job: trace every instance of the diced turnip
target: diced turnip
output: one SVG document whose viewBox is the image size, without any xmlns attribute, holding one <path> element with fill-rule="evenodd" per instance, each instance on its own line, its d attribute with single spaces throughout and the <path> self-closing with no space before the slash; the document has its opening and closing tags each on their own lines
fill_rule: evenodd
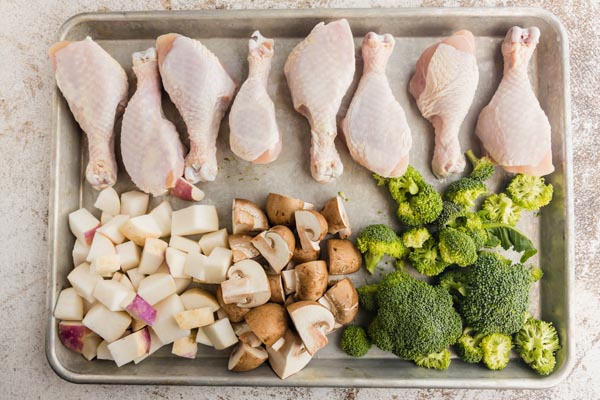
<svg viewBox="0 0 600 400">
<path fill-rule="evenodd" d="M 198 309 L 182 311 L 176 314 L 175 317 L 177 323 L 181 329 L 190 329 L 202 327 L 214 323 L 214 315 L 209 307 L 203 307 Z"/>
<path fill-rule="evenodd" d="M 171 220 L 173 211 L 171 206 L 169 202 L 165 200 L 151 211 L 149 214 L 154 218 L 161 231 L 161 237 L 165 237 L 170 236 L 171 232 Z"/>
<path fill-rule="evenodd" d="M 147 326 L 147 325 L 145 322 L 135 319 L 132 320 L 131 328 L 133 332 L 135 332 Z"/>
<path fill-rule="evenodd" d="M 120 213 L 123 214 L 128 215 L 133 218 L 142 215 L 146 213 L 147 211 L 149 200 L 149 195 L 138 191 L 130 191 L 121 194 L 121 202 Z"/>
<path fill-rule="evenodd" d="M 126 288 L 126 287 L 116 280 L 103 280 L 97 284 L 94 293 L 94 297 L 111 311 L 122 311 L 123 309 L 121 303 L 126 299 L 134 295 L 134 293 Z"/>
<path fill-rule="evenodd" d="M 82 297 L 91 303 L 95 302 L 95 299 L 93 295 L 96 285 L 103 280 L 101 276 L 90 271 L 90 265 L 87 263 L 82 263 L 71 271 L 67 277 L 67 279 L 71 285 L 77 292 Z"/>
<path fill-rule="evenodd" d="M 121 244 L 116 245 L 116 251 L 119 257 L 120 264 L 123 271 L 127 271 L 138 266 L 140 261 L 141 255 L 141 248 L 131 241 L 126 242 Z"/>
<path fill-rule="evenodd" d="M 72 251 L 73 265 L 76 266 L 86 261 L 88 254 L 89 254 L 90 246 L 83 241 L 76 239 L 75 243 Z"/>
<path fill-rule="evenodd" d="M 96 257 L 93 261 L 90 266 L 90 272 L 97 274 L 103 277 L 112 277 L 114 273 L 120 269 L 120 265 L 119 258 L 117 254 L 113 254 L 109 255 L 103 255 Z"/>
<path fill-rule="evenodd" d="M 201 281 L 205 281 L 206 277 L 205 272 L 205 264 L 207 263 L 208 257 L 198 252 L 196 253 L 188 253 L 185 263 L 184 268 L 184 273 L 192 277 Z"/>
<path fill-rule="evenodd" d="M 124 274 L 120 272 L 115 272 L 112 277 L 112 280 L 115 281 L 119 282 L 121 284 L 131 292 L 135 292 L 137 290 L 132 284 L 128 277 Z"/>
<path fill-rule="evenodd" d="M 135 359 L 133 363 L 137 364 L 139 363 L 154 353 L 162 347 L 165 345 L 160 341 L 160 340 L 152 328 L 148 328 L 148 329 L 150 336 L 150 347 L 149 352 Z"/>
<path fill-rule="evenodd" d="M 160 239 L 152 238 L 148 238 L 142 251 L 141 259 L 138 268 L 140 273 L 151 274 L 155 272 L 161 265 L 165 259 L 165 253 L 168 246 L 167 242 Z"/>
<path fill-rule="evenodd" d="M 184 272 L 185 260 L 186 262 L 187 253 L 177 249 L 170 247 L 166 249 L 165 258 L 170 273 L 173 277 L 178 278 L 185 278 L 190 277 Z"/>
<path fill-rule="evenodd" d="M 125 224 L 121 226 L 120 231 L 126 238 L 132 241 L 139 246 L 144 246 L 145 242 L 147 238 L 156 238 L 160 237 L 162 233 L 155 219 L 150 215 L 141 215 L 129 219 Z"/>
<path fill-rule="evenodd" d="M 202 328 L 210 341 L 213 345 L 215 349 L 220 350 L 224 349 L 233 345 L 239 341 L 234 331 L 228 318 L 224 318 L 214 322 L 213 324 L 206 326 Z"/>
<path fill-rule="evenodd" d="M 152 326 L 156 317 L 157 310 L 151 306 L 145 299 L 138 295 L 134 295 L 126 298 L 121 304 L 121 305 L 134 319 L 142 321 L 148 325 Z"/>
<path fill-rule="evenodd" d="M 228 235 L 227 230 L 224 228 L 217 231 L 204 234 L 199 241 L 199 245 L 203 254 L 210 255 L 213 250 L 218 247 L 229 248 L 228 239 Z"/>
<path fill-rule="evenodd" d="M 125 239 L 123 235 L 120 231 L 121 227 L 129 220 L 129 216 L 121 214 L 115 216 L 109 221 L 105 224 L 98 228 L 96 232 L 100 233 L 108 238 L 116 245 L 123 243 Z"/>
<path fill-rule="evenodd" d="M 94 207 L 108 213 L 108 214 L 115 215 L 120 214 L 121 204 L 118 194 L 113 187 L 108 187 L 99 192 L 98 196 L 95 203 L 94 202 Z"/>
<path fill-rule="evenodd" d="M 166 261 L 163 261 L 159 267 L 155 272 L 156 273 L 163 273 L 170 274 L 170 272 L 167 264 Z"/>
<path fill-rule="evenodd" d="M 133 361 L 141 356 L 148 353 L 150 349 L 151 341 L 150 335 L 148 329 L 144 328 L 112 343 L 107 346 L 117 366 L 119 367 Z"/>
<path fill-rule="evenodd" d="M 54 311 L 54 317 L 61 320 L 77 321 L 81 321 L 84 314 L 83 300 L 74 288 L 66 288 L 60 292 Z"/>
<path fill-rule="evenodd" d="M 191 276 L 187 278 L 173 278 L 173 279 L 175 283 L 176 291 L 177 295 L 182 293 L 188 288 L 192 281 L 192 280 Z"/>
<path fill-rule="evenodd" d="M 65 347 L 66 347 L 70 350 L 81 353 L 83 349 L 84 339 L 85 336 L 94 333 L 81 323 L 81 321 L 61 321 L 58 325 L 58 332 L 59 338 Z"/>
<path fill-rule="evenodd" d="M 94 235 L 94 238 L 91 244 L 90 250 L 86 259 L 90 263 L 94 261 L 94 259 L 100 256 L 116 255 L 116 250 L 114 245 L 110 239 L 103 235 Z"/>
<path fill-rule="evenodd" d="M 169 296 L 176 293 L 176 288 L 172 277 L 166 273 L 158 273 L 145 277 L 139 284 L 138 291 L 138 295 L 145 299 L 149 304 L 154 305 Z"/>
<path fill-rule="evenodd" d="M 192 333 L 189 335 L 178 339 L 173 342 L 172 350 L 172 354 L 174 354 L 181 357 L 193 359 L 195 358 L 197 353 L 198 347 L 195 339 L 195 335 Z"/>
<path fill-rule="evenodd" d="M 121 311 L 117 312 L 111 311 L 102 304 L 97 302 L 88 312 L 83 320 L 83 324 L 101 337 L 109 342 L 112 342 L 120 338 L 125 331 L 129 326 L 131 322 L 131 317 L 126 313 Z"/>
<path fill-rule="evenodd" d="M 105 340 L 103 340 L 100 344 L 97 349 L 97 359 L 100 360 L 113 360 L 113 358 L 108 349 L 109 342 Z"/>
<path fill-rule="evenodd" d="M 83 311 L 84 317 L 90 309 L 96 304 L 98 303 L 97 300 L 93 299 L 95 300 L 92 302 L 90 302 L 84 298 L 83 299 Z"/>
<path fill-rule="evenodd" d="M 100 221 L 101 225 L 104 225 L 108 223 L 114 216 L 115 215 L 109 214 L 106 212 L 102 212 L 101 214 Z"/>
<path fill-rule="evenodd" d="M 218 216 L 215 206 L 211 205 L 194 205 L 189 207 L 179 210 L 173 212 L 172 217 L 172 224 L 171 233 L 174 235 L 191 235 L 212 232 L 218 230 Z"/>
<path fill-rule="evenodd" d="M 169 242 L 169 246 L 187 253 L 196 253 L 200 252 L 200 250 L 198 242 L 192 240 L 181 236 L 172 235 Z"/>
<path fill-rule="evenodd" d="M 84 207 L 69 214 L 69 226 L 71 231 L 75 237 L 88 245 L 92 243 L 96 228 L 100 226 L 100 221 L 95 217 Z"/>
<path fill-rule="evenodd" d="M 198 329 L 196 337 L 196 342 L 202 344 L 206 346 L 214 347 L 212 343 L 206 334 L 203 328 L 198 328 Z"/>
<path fill-rule="evenodd" d="M 185 179 L 181 177 L 176 180 L 175 186 L 170 190 L 170 195 L 176 197 L 180 198 L 187 201 L 201 201 L 205 195 L 203 191 Z"/>
<path fill-rule="evenodd" d="M 127 271 L 127 274 L 131 283 L 136 290 L 138 290 L 140 282 L 146 277 L 144 274 L 139 273 L 139 269 L 138 268 L 134 268 Z"/>
<path fill-rule="evenodd" d="M 184 330 L 180 329 L 174 318 L 175 314 L 185 310 L 179 295 L 173 294 L 160 302 L 154 306 L 157 311 L 156 317 L 154 322 L 152 328 L 162 343 L 166 345 L 182 337 L 188 336 L 190 334 L 190 330 Z"/>
<path fill-rule="evenodd" d="M 230 266 L 231 266 L 232 254 L 231 250 L 221 247 L 217 247 L 212 251 L 207 260 L 205 274 L 205 283 L 217 284 L 227 280 L 227 272 Z"/>
<path fill-rule="evenodd" d="M 186 310 L 192 310 L 200 308 L 206 307 L 210 308 L 211 312 L 216 312 L 220 307 L 220 306 L 214 295 L 206 290 L 199 288 L 192 288 L 187 290 L 180 296 Z"/>
</svg>

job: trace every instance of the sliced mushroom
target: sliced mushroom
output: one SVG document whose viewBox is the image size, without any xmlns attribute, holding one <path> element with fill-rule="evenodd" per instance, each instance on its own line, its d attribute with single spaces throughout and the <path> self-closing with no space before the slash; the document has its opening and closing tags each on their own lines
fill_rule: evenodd
<svg viewBox="0 0 600 400">
<path fill-rule="evenodd" d="M 284 307 L 286 307 L 295 302 L 296 302 L 296 300 L 295 296 L 291 295 L 287 297 L 285 303 L 284 302 Z"/>
<path fill-rule="evenodd" d="M 332 313 L 320 304 L 314 301 L 299 301 L 288 306 L 287 309 L 296 329 L 308 352 L 313 355 L 319 350 L 327 345 L 328 341 L 326 335 L 334 329 L 335 321 Z"/>
<path fill-rule="evenodd" d="M 358 294 L 352 282 L 347 277 L 334 285 L 329 289 L 319 301 L 319 302 L 331 311 L 334 316 L 336 324 L 343 325 L 351 323 L 358 313 Z"/>
<path fill-rule="evenodd" d="M 242 260 L 255 258 L 260 255 L 259 251 L 252 245 L 252 236 L 243 234 L 236 234 L 230 235 L 228 237 L 229 246 L 232 251 L 232 258 L 234 263 Z"/>
<path fill-rule="evenodd" d="M 216 297 L 221 307 L 217 312 L 224 312 L 229 319 L 233 323 L 237 323 L 243 321 L 245 316 L 250 310 L 249 308 L 243 308 L 239 307 L 235 304 L 225 304 L 223 300 L 221 286 L 219 285 L 216 291 Z M 218 319 L 221 319 L 220 315 Z"/>
<path fill-rule="evenodd" d="M 325 238 L 328 230 L 328 225 L 326 219 L 319 213 L 313 210 L 303 210 L 295 212 L 296 227 L 302 249 L 306 251 L 320 251 L 320 241 Z"/>
<path fill-rule="evenodd" d="M 272 345 L 283 336 L 288 328 L 288 316 L 286 311 L 281 305 L 274 303 L 268 303 L 253 309 L 246 315 L 245 320 L 252 332 L 258 337 L 261 342 L 267 346 L 271 346 Z"/>
<path fill-rule="evenodd" d="M 283 285 L 282 278 L 280 274 L 268 274 L 267 277 L 268 278 L 271 292 L 270 302 L 283 304 L 285 301 L 285 293 Z"/>
<path fill-rule="evenodd" d="M 260 253 L 267 261 L 275 273 L 279 273 L 285 267 L 292 257 L 295 246 L 295 239 L 291 230 L 284 226 L 278 225 L 258 235 L 252 239 L 252 243 Z"/>
<path fill-rule="evenodd" d="M 279 346 L 270 346 L 266 348 L 269 356 L 269 362 L 274 372 L 282 379 L 284 379 L 302 370 L 310 361 L 313 357 L 308 352 L 301 339 L 294 334 L 290 329 L 281 340 L 275 343 Z"/>
<path fill-rule="evenodd" d="M 252 260 L 244 260 L 236 263 L 230 267 L 227 273 L 227 279 L 221 283 L 222 294 L 225 304 L 236 304 L 240 307 L 245 308 L 255 307 L 266 303 L 269 299 L 271 295 L 270 288 L 266 273 L 261 265 Z"/>
<path fill-rule="evenodd" d="M 308 300 L 315 301 L 322 297 L 327 288 L 328 277 L 327 268 L 325 261 L 317 260 L 297 265 L 294 270 L 296 274 L 296 286 L 295 297 L 299 300 Z"/>
<path fill-rule="evenodd" d="M 338 195 L 327 202 L 321 211 L 321 213 L 328 223 L 328 233 L 332 234 L 339 233 L 340 238 L 345 239 L 351 236 L 351 230 L 349 220 L 343 203 L 343 199 Z"/>
<path fill-rule="evenodd" d="M 233 371 L 240 372 L 253 370 L 265 362 L 268 358 L 268 354 L 266 350 L 261 347 L 252 347 L 243 342 L 239 342 L 233 349 L 228 362 L 228 370 Z"/>
<path fill-rule="evenodd" d="M 285 294 L 288 295 L 292 294 L 296 291 L 297 283 L 296 274 L 295 270 L 291 269 L 292 270 L 285 270 L 281 272 L 282 281 L 284 288 Z"/>
<path fill-rule="evenodd" d="M 294 212 L 298 210 L 310 210 L 314 209 L 314 205 L 310 203 L 307 203 L 301 200 L 270 192 L 267 198 L 266 209 L 269 220 L 273 225 L 293 225 L 295 220 Z"/>
<path fill-rule="evenodd" d="M 245 343 L 252 347 L 258 347 L 262 345 L 261 340 L 253 333 L 248 324 L 244 321 L 245 322 L 236 323 L 233 327 L 235 333 L 238 337 L 240 341 Z"/>
<path fill-rule="evenodd" d="M 350 274 L 359 270 L 362 264 L 362 256 L 351 241 L 346 239 L 329 239 L 327 243 L 329 264 L 329 274 L 333 275 Z"/>
<path fill-rule="evenodd" d="M 293 254 L 292 259 L 295 263 L 299 264 L 311 261 L 315 261 L 319 258 L 320 252 L 319 250 L 315 250 L 311 248 L 307 250 L 302 249 L 302 247 L 296 247 Z"/>
<path fill-rule="evenodd" d="M 234 199 L 232 206 L 232 226 L 234 234 L 238 234 L 263 231 L 269 228 L 268 220 L 264 212 L 254 203 L 245 199 Z"/>
</svg>

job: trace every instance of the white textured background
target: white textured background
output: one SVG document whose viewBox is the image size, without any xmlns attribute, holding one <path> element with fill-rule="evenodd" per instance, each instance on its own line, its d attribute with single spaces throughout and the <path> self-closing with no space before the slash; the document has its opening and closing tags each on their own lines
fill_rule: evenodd
<svg viewBox="0 0 600 400">
<path fill-rule="evenodd" d="M 600 132 L 600 5 L 597 0 L 508 1 L 442 0 L 359 0 L 307 1 L 249 0 L 245 1 L 193 0 L 0 0 L 0 213 L 0 398 L 87 399 L 120 398 L 137 399 L 161 398 L 268 399 L 452 399 L 491 399 L 528 398 L 533 400 L 550 399 L 600 399 L 598 368 L 600 361 L 600 291 L 597 266 L 600 253 L 600 220 L 597 216 L 600 205 L 600 144 L 597 138 Z M 146 386 L 103 386 L 70 384 L 57 377 L 46 362 L 44 350 L 44 335 L 48 207 L 51 92 L 54 85 L 46 53 L 62 23 L 73 14 L 89 11 L 188 9 L 351 7 L 494 6 L 536 6 L 545 8 L 556 14 L 568 29 L 571 49 L 571 85 L 572 89 L 576 236 L 576 280 L 575 295 L 577 358 L 574 370 L 565 382 L 552 389 L 541 391 L 400 390 L 376 389 L 230 388 Z"/>
</svg>

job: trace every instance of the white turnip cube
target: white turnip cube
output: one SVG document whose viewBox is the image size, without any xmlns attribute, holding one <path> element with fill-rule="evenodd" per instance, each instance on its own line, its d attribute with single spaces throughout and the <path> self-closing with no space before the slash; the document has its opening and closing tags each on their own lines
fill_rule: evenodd
<svg viewBox="0 0 600 400">
<path fill-rule="evenodd" d="M 191 333 L 190 335 L 178 339 L 173 342 L 172 350 L 172 354 L 182 357 L 187 358 L 194 359 L 196 356 L 198 348 L 195 338 L 195 334 Z"/>
<path fill-rule="evenodd" d="M 218 230 L 218 216 L 215 206 L 211 205 L 194 205 L 189 207 L 179 210 L 173 212 L 172 217 L 172 224 L 171 233 L 174 235 L 192 235 L 212 232 Z"/>
<path fill-rule="evenodd" d="M 127 271 L 138 266 L 140 261 L 141 255 L 141 248 L 131 241 L 126 242 L 121 244 L 116 245 L 116 251 L 118 255 L 122 270 L 126 272 Z"/>
<path fill-rule="evenodd" d="M 95 302 L 95 299 L 93 295 L 96 285 L 103 280 L 101 276 L 90 271 L 90 265 L 87 263 L 82 263 L 71 271 L 67 277 L 67 279 L 71 285 L 77 292 L 82 297 L 86 300 L 91 303 Z"/>
<path fill-rule="evenodd" d="M 103 280 L 97 284 L 94 293 L 94 297 L 111 311 L 122 311 L 123 309 L 121 303 L 129 297 L 135 294 L 119 282 L 114 280 Z"/>
<path fill-rule="evenodd" d="M 187 256 L 187 253 L 177 249 L 170 247 L 166 249 L 165 258 L 170 274 L 175 278 L 190 278 L 184 271 L 185 264 Z"/>
<path fill-rule="evenodd" d="M 161 236 L 161 231 L 153 217 L 150 215 L 142 215 L 130 219 L 121 227 L 120 231 L 126 238 L 132 241 L 139 246 L 144 246 L 147 238 L 157 238 Z"/>
<path fill-rule="evenodd" d="M 205 265 L 205 277 L 204 281 L 207 283 L 218 284 L 226 280 L 228 270 L 231 265 L 232 259 L 232 251 L 228 249 L 220 247 L 216 247 L 210 254 Z"/>
<path fill-rule="evenodd" d="M 145 322 L 138 320 L 134 318 L 132 321 L 131 328 L 133 332 L 135 332 L 147 326 L 147 325 Z"/>
<path fill-rule="evenodd" d="M 203 282 L 206 278 L 205 271 L 205 264 L 207 263 L 208 257 L 202 254 L 198 253 L 188 253 L 185 263 L 184 268 L 184 273 L 198 280 Z"/>
<path fill-rule="evenodd" d="M 169 296 L 176 293 L 176 288 L 172 277 L 166 273 L 156 273 L 145 278 L 139 283 L 138 290 L 138 295 L 140 296 L 150 304 L 154 305 Z"/>
<path fill-rule="evenodd" d="M 84 298 L 83 299 L 83 311 L 84 317 L 90 309 L 96 304 L 98 303 L 97 300 L 93 299 L 95 300 L 92 302 L 90 302 Z"/>
<path fill-rule="evenodd" d="M 124 300 L 121 305 L 134 319 L 141 321 L 150 326 L 152 326 L 156 317 L 157 310 L 151 306 L 147 301 L 140 296 L 136 294 L 136 295 L 131 296 Z"/>
<path fill-rule="evenodd" d="M 90 361 L 94 359 L 97 355 L 97 350 L 99 346 L 103 339 L 93 332 L 92 333 L 84 337 L 84 343 L 83 348 L 81 353 L 83 357 Z"/>
<path fill-rule="evenodd" d="M 170 272 L 167 263 L 164 261 L 155 272 L 155 274 L 158 273 L 163 273 L 170 274 Z"/>
<path fill-rule="evenodd" d="M 158 225 L 161 230 L 161 237 L 165 237 L 170 236 L 171 232 L 172 214 L 173 210 L 169 202 L 165 200 L 151 211 L 149 214 L 154 218 Z"/>
<path fill-rule="evenodd" d="M 183 293 L 189 286 L 192 282 L 192 277 L 187 277 L 189 278 L 173 278 L 175 285 L 176 289 L 176 293 L 179 294 Z"/>
<path fill-rule="evenodd" d="M 154 306 L 157 311 L 156 317 L 154 322 L 152 328 L 162 343 L 166 345 L 182 337 L 188 336 L 190 334 L 190 330 L 181 330 L 173 317 L 179 312 L 184 311 L 184 307 L 178 295 L 173 294 L 160 302 Z"/>
<path fill-rule="evenodd" d="M 139 269 L 138 268 L 134 268 L 127 271 L 127 276 L 128 276 L 131 283 L 136 290 L 136 292 L 139 288 L 139 285 L 142 280 L 146 277 L 144 274 L 139 273 Z"/>
<path fill-rule="evenodd" d="M 199 288 L 195 287 L 187 290 L 180 296 L 186 310 L 192 310 L 200 308 L 206 307 L 210 308 L 211 312 L 216 312 L 220 307 L 220 306 L 214 295 L 206 290 Z"/>
<path fill-rule="evenodd" d="M 131 321 L 131 317 L 126 313 L 121 311 L 117 312 L 111 311 L 102 304 L 97 302 L 88 312 L 82 322 L 87 327 L 93 331 L 105 340 L 112 342 L 120 338 L 130 325 Z"/>
<path fill-rule="evenodd" d="M 54 311 L 54 317 L 61 320 L 78 321 L 82 321 L 84 313 L 83 300 L 74 288 L 66 288 L 60 292 Z"/>
<path fill-rule="evenodd" d="M 181 236 L 172 235 L 170 238 L 169 245 L 171 247 L 187 253 L 196 253 L 200 252 L 200 250 L 198 242 L 192 240 Z"/>
<path fill-rule="evenodd" d="M 177 323 L 181 329 L 190 329 L 202 327 L 214 323 L 214 314 L 209 307 L 197 308 L 199 309 L 189 310 L 183 311 L 176 314 L 175 317 Z"/>
<path fill-rule="evenodd" d="M 97 359 L 100 360 L 113 360 L 113 358 L 108 349 L 109 342 L 105 340 L 103 340 L 100 344 L 97 349 Z"/>
<path fill-rule="evenodd" d="M 144 328 L 112 343 L 107 346 L 117 366 L 119 367 L 133 361 L 141 356 L 148 353 L 150 349 L 151 340 L 149 332 L 146 328 Z"/>
<path fill-rule="evenodd" d="M 136 292 L 137 289 L 133 286 L 127 275 L 124 274 L 120 272 L 115 272 L 112 277 L 111 279 L 118 282 L 131 292 Z"/>
<path fill-rule="evenodd" d="M 94 205 L 97 209 L 103 210 L 102 211 L 114 216 L 120 213 L 121 205 L 120 201 L 119 196 L 113 187 L 108 187 L 99 192 L 98 196 Z"/>
<path fill-rule="evenodd" d="M 97 233 L 100 233 L 108 238 L 116 245 L 123 243 L 125 239 L 123 235 L 120 231 L 121 227 L 129 220 L 129 216 L 120 214 L 115 216 L 106 223 L 96 230 Z"/>
<path fill-rule="evenodd" d="M 138 191 L 130 191 L 121 194 L 121 202 L 120 213 L 127 215 L 133 218 L 141 215 L 146 214 L 148 206 L 149 200 L 149 195 Z"/>
<path fill-rule="evenodd" d="M 150 347 L 149 351 L 145 354 L 139 357 L 134 360 L 134 363 L 137 364 L 145 359 L 154 353 L 162 347 L 165 345 L 160 341 L 160 340 L 152 328 L 148 328 L 148 329 L 150 336 Z"/>
<path fill-rule="evenodd" d="M 224 349 L 233 345 L 238 342 L 238 338 L 235 333 L 228 318 L 224 318 L 216 321 L 213 324 L 203 327 L 204 332 L 210 341 L 213 345 L 215 349 L 220 350 Z"/>
<path fill-rule="evenodd" d="M 58 334 L 61 341 L 68 349 L 81 354 L 88 360 L 92 360 L 96 356 L 98 347 L 102 340 L 98 335 L 83 325 L 81 321 L 60 321 L 58 328 Z"/>
<path fill-rule="evenodd" d="M 91 244 L 90 250 L 86 259 L 90 263 L 94 261 L 94 259 L 100 256 L 116 255 L 116 250 L 114 245 L 110 239 L 103 235 L 94 235 L 94 238 Z"/>
<path fill-rule="evenodd" d="M 102 212 L 100 219 L 101 226 L 102 225 L 104 225 L 108 223 L 114 216 L 115 215 L 109 214 L 106 212 Z"/>
<path fill-rule="evenodd" d="M 100 226 L 100 221 L 95 217 L 84 207 L 69 214 L 69 226 L 71 231 L 75 237 L 88 245 L 92 243 L 96 228 Z"/>
<path fill-rule="evenodd" d="M 113 254 L 109 255 L 102 255 L 95 258 L 90 265 L 90 272 L 97 274 L 103 277 L 112 277 L 114 273 L 120 269 L 119 258 L 117 254 Z"/>
<path fill-rule="evenodd" d="M 147 238 L 142 252 L 141 259 L 138 268 L 140 273 L 151 274 L 155 272 L 161 265 L 165 259 L 165 255 L 168 244 L 164 240 L 153 238 Z"/>
<path fill-rule="evenodd" d="M 72 252 L 73 263 L 74 267 L 86 261 L 88 254 L 89 254 L 90 246 L 78 239 L 75 242 Z"/>
<path fill-rule="evenodd" d="M 199 241 L 199 245 L 203 254 L 210 255 L 213 250 L 218 247 L 229 248 L 228 237 L 227 229 L 224 228 L 217 231 L 204 234 Z"/>
<path fill-rule="evenodd" d="M 206 334 L 203 328 L 198 328 L 197 334 L 196 337 L 196 342 L 205 345 L 205 346 L 214 347 L 212 343 Z"/>
</svg>

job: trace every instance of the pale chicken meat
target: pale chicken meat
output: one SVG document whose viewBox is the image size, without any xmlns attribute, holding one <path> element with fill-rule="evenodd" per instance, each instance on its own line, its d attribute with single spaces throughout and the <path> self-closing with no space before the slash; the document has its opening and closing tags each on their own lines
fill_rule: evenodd
<svg viewBox="0 0 600 400">
<path fill-rule="evenodd" d="M 525 29 L 513 27 L 508 32 L 502 44 L 502 52 L 504 59 L 504 70 L 501 82 L 491 101 L 482 111 L 477 122 L 476 133 L 491 158 L 509 172 L 541 176 L 554 172 L 551 145 L 551 127 L 549 121 L 533 91 L 528 75 L 528 66 L 539 40 L 540 32 L 537 27 Z"/>
<path fill-rule="evenodd" d="M 432 164 L 432 171 L 439 178 L 444 178 L 463 171 L 466 163 L 460 146 L 459 137 L 460 128 L 472 104 L 479 80 L 479 75 L 475 53 L 475 41 L 471 32 L 464 30 L 458 32 L 425 50 L 417 62 L 416 71 L 409 84 L 409 91 L 415 99 L 421 114 L 433 125 L 435 134 Z"/>
<path fill-rule="evenodd" d="M 244 160 L 258 164 L 264 164 L 269 163 L 277 159 L 281 151 L 282 141 L 275 117 L 275 107 L 267 92 L 267 86 L 269 74 L 271 67 L 271 61 L 274 54 L 274 41 L 263 37 L 257 30 L 249 42 L 249 53 L 248 57 L 249 71 L 249 76 L 240 89 L 232 105 L 229 116 L 230 134 L 230 147 L 234 154 Z"/>
<path fill-rule="evenodd" d="M 362 54 L 364 65 L 363 74 L 346 115 L 342 123 L 342 130 L 350 153 L 354 160 L 366 168 L 384 177 L 397 177 L 403 175 L 408 165 L 409 159 L 409 153 L 412 143 L 411 132 L 403 109 L 393 94 L 385 73 L 386 66 L 394 48 L 395 40 L 390 34 L 381 35 L 371 32 L 365 36 L 362 46 Z"/>
<path fill-rule="evenodd" d="M 337 114 L 344 96 L 352 82 L 355 70 L 355 51 L 352 33 L 347 20 L 343 19 L 326 24 L 322 22 L 315 26 L 308 36 L 294 48 L 288 57 L 284 69 L 292 97 L 294 108 L 308 119 L 311 129 L 311 174 L 316 181 L 326 183 L 340 176 L 343 171 L 343 166 L 335 146 L 334 140 L 337 135 Z"/>
<path fill-rule="evenodd" d="M 232 100 L 237 85 L 226 71 L 217 57 L 199 41 L 177 34 L 172 33 L 158 37 L 156 44 L 159 67 L 163 85 L 185 122 L 190 140 L 190 150 L 185 160 L 185 178 L 192 183 L 203 181 L 214 181 L 217 174 L 216 141 L 222 119 Z"/>
<path fill-rule="evenodd" d="M 75 119 L 87 136 L 89 153 L 89 160 L 86 170 L 86 179 L 95 189 L 100 190 L 114 185 L 117 178 L 117 167 L 114 149 L 114 130 L 115 120 L 124 108 L 127 102 L 128 86 L 127 75 L 119 63 L 99 45 L 89 37 L 83 40 L 74 42 L 64 41 L 55 44 L 48 50 L 58 87 L 64 96 Z"/>
</svg>

